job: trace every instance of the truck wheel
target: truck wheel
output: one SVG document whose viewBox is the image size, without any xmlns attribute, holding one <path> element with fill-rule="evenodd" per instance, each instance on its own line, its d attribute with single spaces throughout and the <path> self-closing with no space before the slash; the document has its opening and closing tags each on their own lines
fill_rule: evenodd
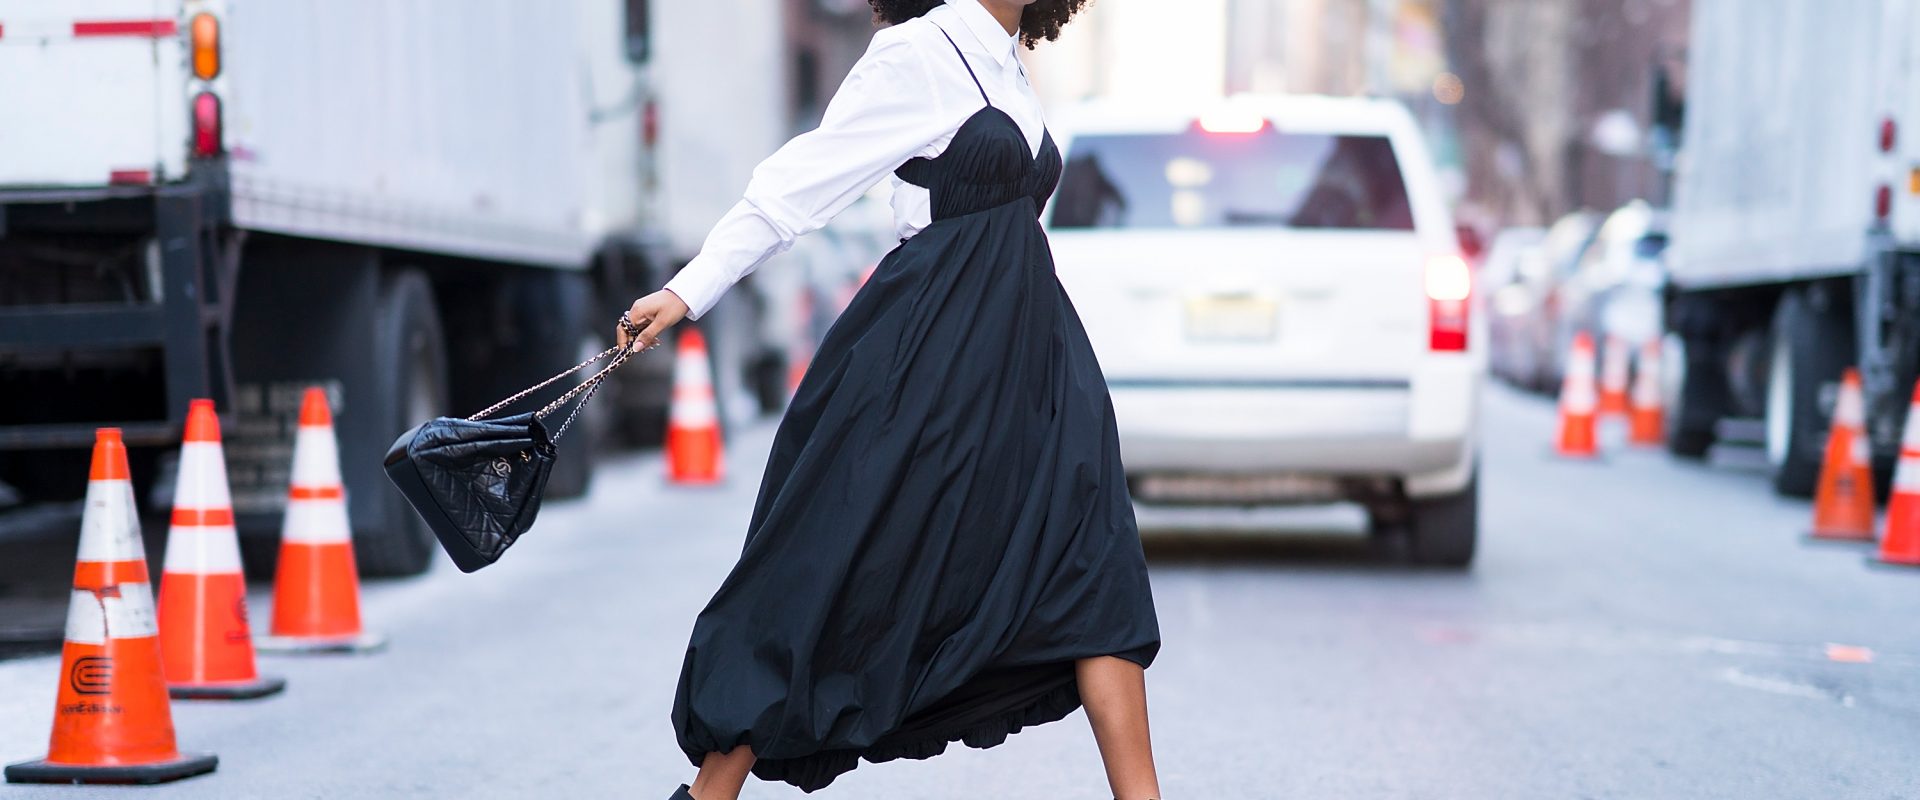
<svg viewBox="0 0 1920 800">
<path fill-rule="evenodd" d="M 1700 419 L 1706 415 L 1697 407 L 1705 401 L 1700 385 L 1710 380 L 1725 380 L 1716 373 L 1711 373 L 1715 366 L 1695 359 L 1685 338 L 1677 334 L 1668 334 L 1665 338 L 1663 364 L 1673 377 L 1671 383 L 1666 386 L 1666 436 L 1669 453 L 1677 457 L 1692 460 L 1704 459 L 1715 441 L 1714 422 Z M 1717 421 L 1716 412 L 1711 416 Z"/>
<path fill-rule="evenodd" d="M 592 402 L 584 407 L 567 430 L 563 441 L 557 447 L 557 455 L 546 484 L 545 497 L 555 499 L 577 498 L 586 495 L 590 487 L 594 457 L 605 429 L 609 406 L 606 390 L 607 384 L 603 383 Z M 600 341 L 589 334 L 583 339 L 571 363 L 577 363 L 605 349 Z M 571 402 L 548 420 L 549 430 L 556 430 L 573 406 Z M 575 385 L 589 377 L 599 365 L 579 373 Z"/>
<path fill-rule="evenodd" d="M 1692 460 L 1704 460 L 1716 440 L 1716 429 L 1720 420 L 1731 411 L 1732 391 L 1723 357 L 1723 348 L 1717 340 L 1686 336 L 1673 336 L 1673 349 L 1680 358 L 1679 378 L 1675 393 L 1678 401 L 1669 407 L 1668 451 L 1675 457 Z"/>
<path fill-rule="evenodd" d="M 1804 291 L 1790 291 L 1781 298 L 1773 320 L 1765 409 L 1765 446 L 1776 492 L 1791 497 L 1811 497 L 1820 473 L 1827 422 L 1820 410 L 1822 389 L 1838 381 L 1846 365 L 1848 336 L 1844 329 L 1835 330 L 1835 315 L 1820 312 Z"/>
<path fill-rule="evenodd" d="M 1478 491 L 1478 468 L 1465 488 L 1457 494 L 1409 501 L 1409 523 L 1411 535 L 1411 557 L 1414 563 L 1450 567 L 1467 567 L 1474 558 L 1477 543 Z"/>
<path fill-rule="evenodd" d="M 380 327 L 374 364 L 393 420 L 391 430 L 400 431 L 447 412 L 447 369 L 442 327 L 430 284 L 424 275 L 411 269 L 391 277 L 382 286 L 378 319 Z M 418 574 L 426 570 L 436 549 L 434 538 L 421 519 L 396 493 L 389 498 L 383 524 L 359 527 L 354 533 L 355 554 L 361 573 L 371 576 L 401 576 Z"/>
<path fill-rule="evenodd" d="M 766 352 L 755 360 L 753 370 L 753 387 L 759 410 L 762 414 L 771 415 L 779 413 L 785 406 L 788 399 L 787 382 L 787 358 L 778 352 Z"/>
</svg>

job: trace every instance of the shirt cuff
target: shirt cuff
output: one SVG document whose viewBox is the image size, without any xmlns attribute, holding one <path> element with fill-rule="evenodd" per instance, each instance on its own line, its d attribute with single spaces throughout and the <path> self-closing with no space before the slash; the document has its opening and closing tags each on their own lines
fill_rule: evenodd
<svg viewBox="0 0 1920 800">
<path fill-rule="evenodd" d="M 714 306 L 725 292 L 769 257 L 790 248 L 792 240 L 762 212 L 750 202 L 742 200 L 714 226 L 699 254 L 679 271 L 667 284 L 689 307 L 689 318 L 697 320 Z"/>
<path fill-rule="evenodd" d="M 687 318 L 696 321 L 715 305 L 720 297 L 731 285 L 717 269 L 694 269 L 700 258 L 696 257 L 695 261 L 690 263 L 665 284 L 664 289 L 673 292 L 689 307 Z"/>
</svg>

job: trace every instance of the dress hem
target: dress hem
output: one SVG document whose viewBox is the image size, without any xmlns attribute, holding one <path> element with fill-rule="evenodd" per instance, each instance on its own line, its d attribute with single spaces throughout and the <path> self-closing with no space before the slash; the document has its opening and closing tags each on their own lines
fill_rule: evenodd
<svg viewBox="0 0 1920 800">
<path fill-rule="evenodd" d="M 752 769 L 754 775 L 763 780 L 789 783 L 808 793 L 824 788 L 841 775 L 854 770 L 861 759 L 875 764 L 902 759 L 925 760 L 943 754 L 951 743 L 958 742 L 976 749 L 986 749 L 1004 743 L 1009 736 L 1026 728 L 1061 720 L 1082 706 L 1076 680 L 1068 680 L 1025 706 L 981 723 L 901 742 L 880 742 L 866 748 L 831 750 L 794 758 L 757 760 Z"/>
</svg>

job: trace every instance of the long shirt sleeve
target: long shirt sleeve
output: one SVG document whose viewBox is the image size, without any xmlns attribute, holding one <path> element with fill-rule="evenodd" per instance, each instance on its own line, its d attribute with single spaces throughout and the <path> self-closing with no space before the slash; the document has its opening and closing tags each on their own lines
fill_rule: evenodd
<svg viewBox="0 0 1920 800">
<path fill-rule="evenodd" d="M 794 138 L 755 168 L 744 196 L 711 230 L 700 252 L 665 286 L 687 303 L 694 320 L 706 313 L 728 289 L 770 257 L 790 248 L 798 237 L 821 228 L 880 180 L 955 127 L 936 92 L 928 90 L 934 78 L 917 44 L 890 28 L 879 31 L 831 100 L 817 129 Z"/>
</svg>

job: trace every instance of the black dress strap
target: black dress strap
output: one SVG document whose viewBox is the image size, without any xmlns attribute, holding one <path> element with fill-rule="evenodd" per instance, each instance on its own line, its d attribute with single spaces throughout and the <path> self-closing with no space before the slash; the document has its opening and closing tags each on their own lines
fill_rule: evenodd
<svg viewBox="0 0 1920 800">
<path fill-rule="evenodd" d="M 972 68 L 964 53 L 943 27 L 939 29 L 953 47 L 976 86 L 980 92 L 984 102 L 991 108 L 992 104 L 981 82 Z"/>
</svg>

